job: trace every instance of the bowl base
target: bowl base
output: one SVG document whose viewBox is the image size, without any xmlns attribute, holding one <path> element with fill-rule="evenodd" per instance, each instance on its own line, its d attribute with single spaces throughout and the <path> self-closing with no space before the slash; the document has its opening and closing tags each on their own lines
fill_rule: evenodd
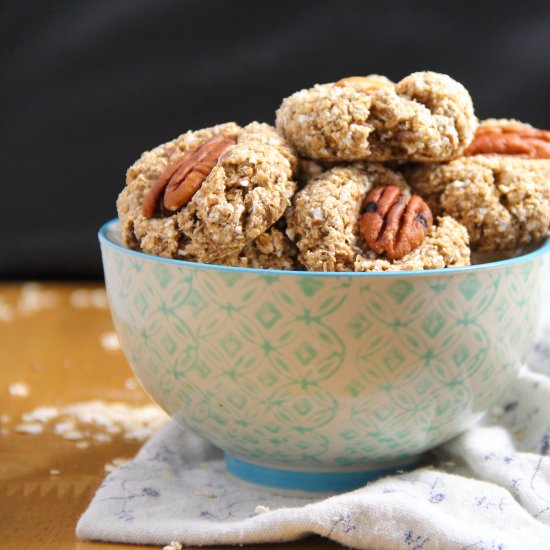
<svg viewBox="0 0 550 550">
<path fill-rule="evenodd" d="M 235 480 L 257 490 L 266 490 L 273 493 L 298 497 L 310 497 L 330 495 L 350 491 L 359 488 L 370 482 L 382 477 L 396 473 L 413 469 L 421 464 L 421 456 L 409 457 L 405 460 L 375 464 L 371 468 L 348 470 L 344 469 L 331 471 L 311 471 L 284 469 L 261 465 L 242 460 L 227 453 L 223 453 L 228 474 Z"/>
</svg>

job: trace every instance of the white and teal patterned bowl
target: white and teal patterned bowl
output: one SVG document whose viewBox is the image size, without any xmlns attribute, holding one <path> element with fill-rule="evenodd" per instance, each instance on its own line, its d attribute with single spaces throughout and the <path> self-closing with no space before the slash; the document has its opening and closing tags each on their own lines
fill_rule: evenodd
<svg viewBox="0 0 550 550">
<path fill-rule="evenodd" d="M 281 490 L 308 492 L 335 492 L 351 489 L 392 470 L 412 466 L 423 452 L 443 443 L 475 423 L 500 398 L 507 385 L 514 380 L 530 348 L 540 313 L 544 262 L 550 249 L 550 238 L 533 251 L 511 259 L 458 269 L 383 273 L 326 273 L 274 271 L 206 265 L 161 258 L 129 250 L 121 245 L 116 219 L 102 227 L 100 237 L 106 282 L 114 323 L 127 359 L 148 394 L 172 416 L 225 451 L 228 472 L 243 480 Z"/>
</svg>

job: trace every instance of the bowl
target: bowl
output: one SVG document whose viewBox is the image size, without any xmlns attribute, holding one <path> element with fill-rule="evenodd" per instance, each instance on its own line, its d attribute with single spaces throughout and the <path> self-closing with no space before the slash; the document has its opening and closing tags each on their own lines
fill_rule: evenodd
<svg viewBox="0 0 550 550">
<path fill-rule="evenodd" d="M 461 268 L 424 271 L 368 273 L 330 273 L 264 270 L 207 265 L 158 257 L 126 249 L 121 243 L 117 219 L 102 227 L 99 234 L 107 289 L 113 320 L 124 354 L 145 391 L 174 418 L 224 451 L 228 473 L 237 479 L 278 491 L 300 493 L 328 493 L 349 490 L 387 473 L 416 466 L 423 453 L 451 439 L 477 422 L 502 396 L 524 362 L 532 344 L 542 304 L 540 300 L 550 238 L 518 257 Z"/>
</svg>

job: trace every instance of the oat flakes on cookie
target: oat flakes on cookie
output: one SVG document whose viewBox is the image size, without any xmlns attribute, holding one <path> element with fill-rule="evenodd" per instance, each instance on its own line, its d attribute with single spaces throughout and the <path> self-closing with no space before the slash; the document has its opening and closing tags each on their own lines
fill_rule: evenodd
<svg viewBox="0 0 550 550">
<path fill-rule="evenodd" d="M 472 249 L 483 252 L 514 249 L 542 239 L 548 234 L 550 219 L 550 132 L 536 129 L 527 124 L 512 120 L 489 119 L 481 123 L 474 139 L 463 156 L 447 164 L 418 166 L 411 168 L 407 177 L 414 190 L 424 198 L 435 213 L 449 215 L 465 225 L 469 232 Z"/>
<path fill-rule="evenodd" d="M 470 265 L 470 256 L 467 231 L 461 224 L 448 217 L 439 218 L 434 226 L 428 206 L 417 197 L 412 197 L 408 186 L 402 175 L 376 163 L 357 163 L 350 166 L 339 166 L 328 170 L 310 180 L 303 189 L 297 192 L 285 216 L 288 224 L 287 233 L 296 244 L 298 251 L 298 261 L 310 271 L 387 271 L 440 268 Z"/>
<path fill-rule="evenodd" d="M 330 161 L 403 161 L 432 162 L 448 160 L 461 154 L 472 140 L 477 124 L 471 98 L 464 86 L 446 75 L 432 72 L 416 72 L 394 84 L 383 76 L 351 77 L 299 91 L 284 99 L 277 113 L 276 126 L 301 155 L 310 159 Z"/>
<path fill-rule="evenodd" d="M 235 267 L 240 267 L 283 270 L 294 270 L 299 267 L 296 261 L 297 251 L 295 246 L 286 235 L 285 232 L 277 227 L 272 227 L 244 247 L 240 253 L 227 259 L 224 265 Z"/>
<path fill-rule="evenodd" d="M 289 204 L 296 187 L 293 176 L 297 165 L 297 159 L 291 146 L 269 125 L 254 122 L 244 127 L 229 123 L 185 134 L 144 154 L 127 172 L 126 186 L 118 197 L 117 204 L 125 245 L 151 254 L 206 263 L 242 265 L 244 247 L 256 250 L 252 263 L 257 267 L 272 267 L 273 262 L 285 266 L 281 256 L 289 247 L 276 232 L 264 235 L 281 217 Z"/>
</svg>

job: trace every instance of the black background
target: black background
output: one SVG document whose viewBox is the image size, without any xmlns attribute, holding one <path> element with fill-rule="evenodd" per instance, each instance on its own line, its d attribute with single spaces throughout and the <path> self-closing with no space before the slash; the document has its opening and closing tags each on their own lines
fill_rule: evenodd
<svg viewBox="0 0 550 550">
<path fill-rule="evenodd" d="M 542 128 L 550 129 L 550 2 L 464 2 L 252 1 L 172 1 L 136 0 L 49 2 L 34 0 L 2 3 L 0 125 L 2 159 L 0 211 L 0 279 L 91 279 L 103 276 L 96 234 L 100 225 L 116 215 L 115 200 L 124 183 L 125 171 L 143 152 L 186 131 L 232 120 L 244 124 L 254 120 L 271 122 L 282 98 L 301 88 L 355 74 L 381 73 L 396 81 L 415 70 L 432 70 L 449 74 L 469 88 L 479 117 L 514 117 Z"/>
</svg>

